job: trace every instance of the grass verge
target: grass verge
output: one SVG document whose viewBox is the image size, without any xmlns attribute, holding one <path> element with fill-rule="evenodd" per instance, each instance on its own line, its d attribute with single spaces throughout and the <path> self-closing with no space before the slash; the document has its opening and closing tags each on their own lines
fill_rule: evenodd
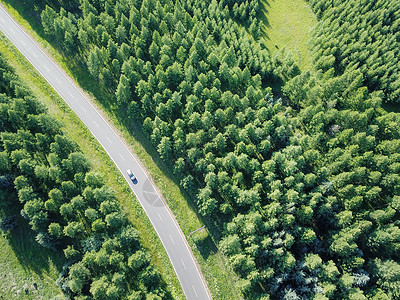
<svg viewBox="0 0 400 300">
<path fill-rule="evenodd" d="M 14 229 L 6 234 L 0 233 L 0 275 L 0 299 L 49 299 L 57 296 L 60 299 L 64 299 L 62 292 L 57 286 L 55 282 L 62 267 L 65 262 L 64 258 L 59 256 L 55 251 L 45 249 L 35 242 L 35 234 L 25 220 L 20 216 L 18 207 L 7 207 L 4 205 L 7 201 L 0 203 L 0 218 L 4 215 L 15 215 L 18 226 Z M 0 191 L 0 199 L 8 199 L 12 197 L 17 197 L 16 194 Z"/>
<path fill-rule="evenodd" d="M 120 174 L 116 167 L 101 146 L 75 114 L 64 102 L 52 88 L 36 71 L 22 55 L 2 33 L 0 36 L 0 50 L 7 59 L 9 63 L 15 70 L 15 72 L 26 85 L 31 90 L 38 100 L 42 102 L 48 109 L 50 114 L 54 116 L 64 124 L 63 131 L 78 143 L 82 151 L 90 160 L 94 170 L 107 175 L 107 183 L 115 192 L 119 202 L 131 223 L 139 230 L 141 241 L 144 246 L 152 254 L 152 263 L 157 266 L 163 278 L 167 285 L 167 288 L 176 299 L 185 299 L 184 295 L 167 255 L 158 237 L 146 215 L 125 181 Z"/>
<path fill-rule="evenodd" d="M 178 187 L 178 181 L 167 166 L 163 162 L 142 131 L 140 123 L 133 121 L 127 123 L 122 114 L 114 109 L 113 102 L 91 77 L 85 68 L 78 63 L 62 56 L 49 42 L 43 34 L 38 14 L 41 8 L 37 6 L 30 7 L 26 5 L 24 0 L 11 1 L 7 0 L 0 0 L 11 14 L 24 28 L 82 88 L 85 94 L 103 110 L 107 112 L 102 114 L 114 125 L 146 169 L 169 205 L 189 243 L 205 277 L 214 299 L 243 299 L 240 293 L 235 286 L 237 278 L 224 255 L 218 251 L 216 246 L 221 233 L 210 225 L 213 223 L 200 218 L 191 202 L 191 197 Z M 160 241 L 148 232 L 154 232 L 146 216 L 146 222 L 141 221 L 145 214 L 131 194 L 118 171 L 105 153 L 85 128 L 80 128 L 79 135 L 66 123 L 71 136 L 79 142 L 83 150 L 93 161 L 93 165 L 110 176 L 108 184 L 117 191 L 117 196 L 130 217 L 140 215 L 142 219 L 130 218 L 141 233 L 144 246 L 149 249 L 153 256 L 159 259 L 154 262 L 159 268 L 165 280 L 169 283 L 168 273 L 164 269 L 172 268 L 170 262 L 164 259 L 168 259 L 162 247 L 163 258 L 161 259 L 154 244 L 161 245 Z M 77 117 L 66 106 L 62 100 L 57 95 L 57 105 L 50 103 L 55 101 L 49 99 L 48 107 L 56 107 L 56 114 L 64 123 L 67 118 L 72 126 L 74 122 L 81 124 Z M 189 233 L 202 226 L 205 222 L 209 229 L 189 237 Z M 107 162 L 107 168 L 112 168 L 112 174 L 98 162 L 100 157 Z M 117 188 L 113 182 L 123 185 L 123 193 L 119 194 L 121 187 Z M 96 145 L 96 153 L 91 151 L 89 145 Z M 176 284 L 170 284 L 173 291 L 177 291 Z M 47 92 L 54 95 L 54 91 L 50 88 Z M 90 135 L 90 144 L 86 141 Z M 169 267 L 162 267 L 163 262 Z M 68 111 L 64 116 L 63 110 Z"/>
<path fill-rule="evenodd" d="M 265 20 L 264 24 L 265 44 L 272 53 L 277 49 L 285 48 L 293 53 L 293 55 L 302 71 L 309 70 L 314 70 L 311 52 L 308 46 L 311 31 L 317 23 L 317 19 L 308 3 L 304 0 L 263 0 L 262 3 L 264 6 Z"/>
</svg>

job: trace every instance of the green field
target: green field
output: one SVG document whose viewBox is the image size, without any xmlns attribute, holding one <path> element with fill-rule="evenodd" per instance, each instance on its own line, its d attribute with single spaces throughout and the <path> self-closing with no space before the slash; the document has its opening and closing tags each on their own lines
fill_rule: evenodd
<svg viewBox="0 0 400 300">
<path fill-rule="evenodd" d="M 317 23 L 317 19 L 308 3 L 303 0 L 267 0 L 262 2 L 264 6 L 265 20 L 264 32 L 265 34 L 265 43 L 268 49 L 272 52 L 278 49 L 284 48 L 292 52 L 293 56 L 298 63 L 301 70 L 313 70 L 312 55 L 308 45 L 311 31 Z"/>
<path fill-rule="evenodd" d="M 94 81 L 86 69 L 76 62 L 69 60 L 58 52 L 56 42 L 46 40 L 43 34 L 38 14 L 34 12 L 42 10 L 41 5 L 35 4 L 33 10 L 23 1 L 1 1 L 1 2 L 13 16 L 63 68 L 66 73 L 74 79 L 88 97 L 104 110 L 103 116 L 111 121 L 139 159 L 156 183 L 159 190 L 166 200 L 188 241 L 197 260 L 200 265 L 214 299 L 243 299 L 236 287 L 237 277 L 229 265 L 227 258 L 217 249 L 215 237 L 219 238 L 221 233 L 195 212 L 191 197 L 178 186 L 179 181 L 161 159 L 154 147 L 145 136 L 139 123 L 135 122 L 126 123 L 126 119 L 121 120 L 121 112 L 115 111 L 112 102 L 107 93 L 100 88 L 98 83 Z M 33 90 L 40 91 L 41 98 L 46 97 L 46 105 L 52 113 L 66 124 L 66 128 L 75 128 L 68 133 L 80 146 L 82 150 L 91 160 L 94 168 L 105 174 L 110 174 L 108 167 L 114 169 L 113 175 L 108 177 L 108 185 L 117 191 L 117 196 L 132 222 L 141 234 L 143 244 L 150 252 L 155 263 L 168 284 L 172 294 L 180 299 L 183 295 L 180 286 L 164 249 L 149 221 L 123 179 L 117 174 L 119 172 L 103 150 L 79 121 L 75 115 L 43 80 L 34 75 L 36 73 L 31 66 L 21 62 L 18 66 L 21 70 L 19 74 L 27 79 L 26 71 L 31 74 L 28 85 Z M 188 238 L 189 233 L 204 225 L 210 225 L 206 231 Z M 47 97 L 46 93 L 52 94 L 53 98 Z M 11 60 L 13 50 L 8 53 Z M 90 135 L 91 146 L 87 142 Z M 15 68 L 13 60 L 9 63 Z M 62 110 L 68 111 L 66 115 Z"/>
</svg>

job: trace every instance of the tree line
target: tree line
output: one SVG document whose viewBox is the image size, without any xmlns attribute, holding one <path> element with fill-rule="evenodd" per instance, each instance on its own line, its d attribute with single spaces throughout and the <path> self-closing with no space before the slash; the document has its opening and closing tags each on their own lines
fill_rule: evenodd
<svg viewBox="0 0 400 300">
<path fill-rule="evenodd" d="M 218 246 L 227 256 L 232 267 L 239 276 L 238 286 L 247 299 L 392 299 L 400 296 L 400 269 L 398 253 L 400 238 L 398 225 L 400 181 L 398 173 L 400 164 L 398 114 L 385 114 L 380 107 L 387 94 L 367 88 L 363 69 L 353 68 L 341 74 L 333 65 L 317 73 L 301 73 L 288 52 L 269 53 L 260 39 L 261 22 L 256 18 L 261 8 L 259 1 L 186 1 L 122 0 L 98 1 L 81 0 L 77 11 L 56 10 L 48 6 L 42 13 L 43 29 L 61 44 L 65 53 L 79 59 L 120 108 L 127 112 L 126 117 L 140 120 L 147 135 L 160 155 L 172 168 L 184 189 L 197 196 L 195 200 L 199 213 L 214 222 L 224 232 Z M 269 86 L 282 81 L 287 103 L 274 97 Z"/>
<path fill-rule="evenodd" d="M 138 232 L 128 221 L 120 207 L 113 191 L 106 185 L 103 174 L 92 171 L 90 163 L 73 140 L 62 132 L 62 124 L 50 115 L 14 73 L 1 55 L 0 58 L 0 189 L 8 192 L 10 196 L 1 200 L 4 206 L 20 207 L 21 214 L 30 225 L 36 236 L 36 241 L 45 248 L 49 248 L 66 257 L 67 261 L 56 282 L 66 295 L 75 299 L 162 299 L 171 297 L 164 288 L 165 284 L 155 267 L 151 265 L 149 253 L 142 247 Z M 4 231 L 12 230 L 16 221 L 10 216 L 4 216 L 0 222 Z"/>
</svg>

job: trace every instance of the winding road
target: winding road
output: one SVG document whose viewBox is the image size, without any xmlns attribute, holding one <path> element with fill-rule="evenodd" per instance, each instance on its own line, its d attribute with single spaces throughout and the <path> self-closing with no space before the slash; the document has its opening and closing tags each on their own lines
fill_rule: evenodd
<svg viewBox="0 0 400 300">
<path fill-rule="evenodd" d="M 16 47 L 65 101 L 77 115 L 103 147 L 120 171 L 148 216 L 166 250 L 187 299 L 212 299 L 207 286 L 196 264 L 195 259 L 177 222 L 166 203 L 159 195 L 143 169 L 127 147 L 110 125 L 101 115 L 95 107 L 84 95 L 73 81 L 52 60 L 19 25 L 0 4 L 0 29 Z M 134 185 L 128 177 L 127 169 L 131 169 L 139 181 Z"/>
</svg>

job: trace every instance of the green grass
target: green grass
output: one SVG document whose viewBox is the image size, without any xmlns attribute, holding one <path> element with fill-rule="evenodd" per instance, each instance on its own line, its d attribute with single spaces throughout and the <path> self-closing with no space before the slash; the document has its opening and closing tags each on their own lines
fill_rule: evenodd
<svg viewBox="0 0 400 300">
<path fill-rule="evenodd" d="M 49 110 L 49 112 L 64 124 L 63 131 L 76 141 L 80 145 L 81 149 L 90 160 L 94 170 L 107 175 L 107 184 L 114 190 L 122 208 L 134 226 L 139 230 L 142 244 L 148 249 L 152 256 L 152 263 L 157 266 L 167 286 L 168 291 L 177 299 L 184 299 L 184 295 L 167 255 L 151 224 L 140 205 L 117 169 L 103 149 L 90 133 L 79 119 L 41 76 L 33 68 L 9 41 L 1 33 L 0 38 L 0 50 L 6 57 L 10 65 L 14 68 L 16 73 L 21 79 L 30 89 L 33 93 Z"/>
<path fill-rule="evenodd" d="M 303 71 L 308 70 L 313 71 L 313 66 L 311 52 L 308 46 L 311 31 L 317 23 L 317 19 L 308 3 L 304 0 L 262 0 L 265 10 L 265 24 L 264 28 L 265 38 L 265 44 L 272 54 L 275 50 L 284 48 L 292 52 L 294 57 L 299 65 L 299 68 Z"/>
<path fill-rule="evenodd" d="M 13 230 L 9 237 L 3 234 L 0 237 L 0 271 L 0 299 L 49 299 L 58 295 L 62 295 L 62 291 L 56 286 L 55 282 L 58 273 L 53 260 L 43 253 L 43 249 L 36 242 L 33 238 L 34 234 L 30 231 L 29 226 L 25 225 Z"/>
<path fill-rule="evenodd" d="M 19 214 L 21 207 L 10 207 L 5 205 L 10 198 L 16 198 L 17 194 L 5 193 L 0 190 L 0 199 L 8 199 L 0 202 L 0 217 L 6 215 L 15 215 L 18 226 L 13 230 L 5 234 L 1 230 L 0 235 L 0 269 L 0 299 L 49 299 L 58 295 L 62 299 L 62 292 L 57 286 L 55 282 L 62 267 L 65 262 L 64 258 L 54 251 L 42 248 L 34 239 L 35 234 L 25 220 Z"/>
<path fill-rule="evenodd" d="M 106 92 L 101 89 L 98 84 L 80 64 L 63 56 L 52 46 L 43 34 L 37 12 L 42 8 L 38 4 L 28 5 L 22 0 L 13 1 L 7 0 L 1 0 L 5 7 L 31 35 L 82 88 L 84 93 L 106 112 L 102 114 L 110 120 L 141 162 L 153 180 L 157 183 L 157 187 L 168 203 L 186 237 L 194 230 L 206 224 L 208 231 L 206 231 L 207 236 L 200 239 L 196 238 L 196 234 L 189 238 L 188 241 L 200 266 L 214 299 L 244 299 L 234 285 L 238 278 L 230 267 L 227 258 L 216 248 L 221 232 L 210 221 L 202 219 L 197 213 L 192 202 L 193 198 L 178 187 L 178 181 L 167 166 L 161 159 L 142 131 L 140 123 L 133 121 L 127 122 L 123 112 L 116 111 L 113 105 L 113 101 Z M 117 195 L 131 219 L 141 232 L 143 243 L 150 251 L 155 259 L 154 263 L 158 266 L 165 280 L 169 283 L 170 289 L 182 297 L 182 291 L 178 290 L 176 275 L 172 276 L 169 272 L 172 268 L 163 248 L 147 218 L 144 220 L 144 212 L 139 206 L 116 168 L 107 157 L 105 153 L 81 124 L 78 119 L 55 94 L 51 88 L 46 88 L 45 92 L 52 94 L 57 101 L 56 106 L 53 99 L 48 99 L 47 104 L 61 120 L 69 122 L 65 128 L 71 128 L 76 123 L 80 124 L 77 129 L 69 130 L 71 136 L 78 141 L 85 153 L 90 156 L 95 167 L 99 168 L 105 174 L 110 174 L 109 184 L 117 191 Z M 102 167 L 99 156 L 107 163 Z M 35 82 L 43 81 L 42 79 L 32 78 Z M 95 144 L 96 152 L 91 151 Z M 119 188 L 118 183 L 124 186 Z M 67 115 L 62 111 L 66 109 Z"/>
</svg>

